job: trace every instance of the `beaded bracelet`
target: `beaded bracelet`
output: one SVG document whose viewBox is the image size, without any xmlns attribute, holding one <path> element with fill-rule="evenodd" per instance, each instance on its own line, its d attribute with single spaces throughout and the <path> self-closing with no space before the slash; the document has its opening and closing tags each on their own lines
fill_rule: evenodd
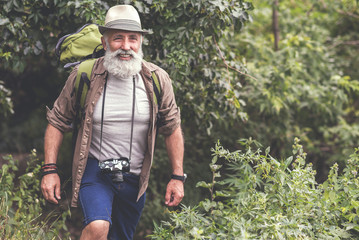
<svg viewBox="0 0 359 240">
<path fill-rule="evenodd" d="M 42 177 L 46 175 L 56 173 L 56 174 L 58 173 L 57 166 L 55 163 L 48 163 L 50 164 L 46 164 L 42 165 L 41 169 L 41 173 Z"/>
<path fill-rule="evenodd" d="M 57 166 L 44 166 L 40 169 L 42 170 L 55 169 L 57 169 Z"/>
</svg>

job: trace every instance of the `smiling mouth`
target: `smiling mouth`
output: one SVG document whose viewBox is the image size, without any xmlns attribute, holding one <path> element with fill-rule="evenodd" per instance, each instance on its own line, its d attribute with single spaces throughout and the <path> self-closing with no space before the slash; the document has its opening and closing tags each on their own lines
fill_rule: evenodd
<svg viewBox="0 0 359 240">
<path fill-rule="evenodd" d="M 130 54 L 118 54 L 117 56 L 121 58 L 128 58 L 133 56 Z"/>
</svg>

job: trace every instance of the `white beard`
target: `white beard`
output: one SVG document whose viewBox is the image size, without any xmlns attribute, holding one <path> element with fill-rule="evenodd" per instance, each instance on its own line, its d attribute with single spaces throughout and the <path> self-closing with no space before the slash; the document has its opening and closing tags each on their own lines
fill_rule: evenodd
<svg viewBox="0 0 359 240">
<path fill-rule="evenodd" d="M 108 47 L 107 49 L 104 58 L 104 66 L 111 75 L 112 73 L 115 77 L 124 78 L 128 78 L 140 72 L 142 67 L 142 63 L 143 55 L 142 48 L 140 48 L 138 53 L 136 53 L 132 50 L 126 51 L 119 49 L 113 52 Z M 129 54 L 133 57 L 129 60 L 122 60 L 117 56 L 120 54 Z"/>
</svg>

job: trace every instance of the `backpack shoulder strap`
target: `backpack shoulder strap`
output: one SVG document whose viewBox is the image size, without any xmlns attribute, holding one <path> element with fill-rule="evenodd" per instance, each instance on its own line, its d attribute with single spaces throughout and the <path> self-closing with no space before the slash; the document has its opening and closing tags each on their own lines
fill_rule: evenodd
<svg viewBox="0 0 359 240">
<path fill-rule="evenodd" d="M 155 138 L 155 145 L 157 141 L 158 132 L 158 128 L 159 128 L 161 124 L 160 123 L 160 119 L 161 117 L 159 113 L 161 100 L 161 87 L 157 76 L 154 70 L 153 72 L 152 70 L 151 75 L 151 76 L 153 84 L 153 92 L 154 90 L 153 99 L 155 104 L 157 105 L 158 109 L 157 115 L 156 118 L 156 124 L 157 128 Z"/>
<path fill-rule="evenodd" d="M 93 67 L 95 63 L 96 59 L 90 59 L 84 61 L 80 63 L 77 74 L 75 82 L 76 101 L 75 106 L 75 118 L 73 124 L 73 134 L 72 138 L 73 148 L 73 154 L 75 149 L 76 139 L 77 135 L 82 118 L 84 118 L 84 107 L 87 94 L 88 90 L 90 87 L 90 80 Z"/>
<path fill-rule="evenodd" d="M 90 80 L 93 67 L 97 59 L 88 59 L 88 60 L 81 62 L 79 66 L 76 78 L 75 86 L 76 96 L 77 94 L 76 103 L 79 106 L 84 107 L 87 92 L 90 86 Z"/>
<path fill-rule="evenodd" d="M 154 98 L 154 102 L 156 105 L 157 103 L 158 109 L 160 104 L 159 104 L 161 100 L 161 87 L 158 79 L 157 76 L 154 71 L 151 72 L 151 76 L 153 84 L 154 96 L 153 94 Z"/>
</svg>

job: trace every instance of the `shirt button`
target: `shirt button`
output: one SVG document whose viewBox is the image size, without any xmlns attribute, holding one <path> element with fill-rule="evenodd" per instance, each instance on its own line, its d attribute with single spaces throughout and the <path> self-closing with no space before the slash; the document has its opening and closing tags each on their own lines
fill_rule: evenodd
<svg viewBox="0 0 359 240">
<path fill-rule="evenodd" d="M 90 123 L 91 121 L 91 119 L 89 118 L 87 118 L 87 122 Z"/>
<path fill-rule="evenodd" d="M 95 101 L 92 101 L 92 105 L 95 105 Z"/>
<path fill-rule="evenodd" d="M 79 168 L 78 172 L 81 173 L 81 170 Z"/>
</svg>

